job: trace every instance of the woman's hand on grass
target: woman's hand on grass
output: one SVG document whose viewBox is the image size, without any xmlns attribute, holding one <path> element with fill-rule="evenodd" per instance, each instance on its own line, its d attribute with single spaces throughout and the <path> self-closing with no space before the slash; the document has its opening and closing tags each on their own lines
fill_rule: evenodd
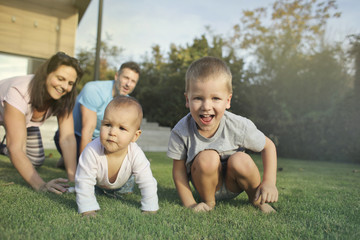
<svg viewBox="0 0 360 240">
<path fill-rule="evenodd" d="M 67 191 L 67 188 L 70 186 L 67 184 L 68 180 L 63 178 L 56 178 L 58 179 L 54 179 L 46 183 L 42 186 L 40 187 L 39 191 L 52 192 L 59 195 Z"/>
</svg>

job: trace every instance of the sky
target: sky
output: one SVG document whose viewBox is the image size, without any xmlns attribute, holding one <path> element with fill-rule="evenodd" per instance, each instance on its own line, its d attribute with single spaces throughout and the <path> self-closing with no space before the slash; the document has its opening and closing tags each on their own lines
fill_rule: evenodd
<svg viewBox="0 0 360 240">
<path fill-rule="evenodd" d="M 163 53 L 168 52 L 171 43 L 183 46 L 191 43 L 195 37 L 199 37 L 206 32 L 205 26 L 210 26 L 214 34 L 219 34 L 225 37 L 230 35 L 232 27 L 240 22 L 240 17 L 243 10 L 253 10 L 258 7 L 271 7 L 274 0 L 258 0 L 254 1 L 244 0 L 168 0 L 134 0 L 130 1 L 120 0 L 103 0 L 102 39 L 106 39 L 107 34 L 112 39 L 108 42 L 112 45 L 120 47 L 124 49 L 122 56 L 118 60 L 122 62 L 131 60 L 138 61 L 147 53 L 150 54 L 152 46 L 159 45 Z M 360 33 L 360 0 L 337 0 L 338 11 L 342 12 L 341 18 L 328 21 L 327 31 L 329 38 L 336 41 L 344 41 L 347 34 Z M 97 23 L 99 0 L 92 0 L 79 25 L 76 38 L 76 53 L 81 48 L 85 48 L 90 49 L 96 45 Z"/>
</svg>

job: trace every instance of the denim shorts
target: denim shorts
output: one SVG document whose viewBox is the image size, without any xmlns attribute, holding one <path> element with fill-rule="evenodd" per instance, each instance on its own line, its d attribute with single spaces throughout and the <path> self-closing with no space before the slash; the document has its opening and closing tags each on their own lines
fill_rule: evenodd
<svg viewBox="0 0 360 240">
<path fill-rule="evenodd" d="M 104 194 L 108 196 L 108 197 L 117 198 L 122 198 L 124 194 L 128 194 L 133 192 L 134 187 L 135 183 L 135 176 L 133 175 L 132 174 L 125 184 L 121 187 L 117 189 L 105 189 L 98 186 L 95 186 L 95 190 L 96 194 Z"/>
</svg>

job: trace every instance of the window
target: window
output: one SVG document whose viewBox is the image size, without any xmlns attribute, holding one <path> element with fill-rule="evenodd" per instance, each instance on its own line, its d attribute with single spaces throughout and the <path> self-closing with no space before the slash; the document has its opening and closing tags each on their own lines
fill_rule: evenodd
<svg viewBox="0 0 360 240">
<path fill-rule="evenodd" d="M 41 64 L 45 62 L 45 60 L 43 59 L 29 57 L 0 53 L 0 80 L 11 77 L 30 74 L 33 74 Z"/>
</svg>

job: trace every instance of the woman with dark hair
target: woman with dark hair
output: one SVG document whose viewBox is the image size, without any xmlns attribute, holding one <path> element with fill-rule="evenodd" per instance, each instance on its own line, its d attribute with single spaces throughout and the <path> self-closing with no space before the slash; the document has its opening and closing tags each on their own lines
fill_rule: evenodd
<svg viewBox="0 0 360 240">
<path fill-rule="evenodd" d="M 67 191 L 67 181 L 74 182 L 77 161 L 76 160 L 76 142 L 74 134 L 73 117 L 72 112 L 76 97 L 76 84 L 81 78 L 83 73 L 80 67 L 78 60 L 69 56 L 62 52 L 58 52 L 44 63 L 34 75 L 20 76 L 2 80 L 0 82 L 0 124 L 5 126 L 8 155 L 13 165 L 28 184 L 37 191 L 48 191 L 60 194 Z M 46 182 L 41 178 L 35 168 L 40 167 L 45 160 L 45 156 L 39 128 L 49 116 L 56 116 L 58 121 L 60 138 L 60 145 L 63 153 L 68 179 L 59 178 Z"/>
</svg>

